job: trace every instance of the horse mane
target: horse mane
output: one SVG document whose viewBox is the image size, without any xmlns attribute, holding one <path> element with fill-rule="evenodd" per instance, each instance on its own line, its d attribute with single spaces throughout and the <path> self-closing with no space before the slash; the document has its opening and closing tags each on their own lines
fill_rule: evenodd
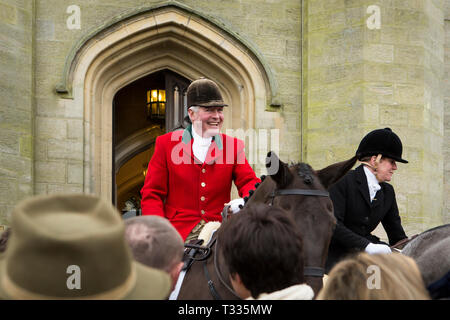
<svg viewBox="0 0 450 320">
<path fill-rule="evenodd" d="M 313 180 L 314 182 L 314 177 L 312 169 L 308 164 L 301 162 L 302 163 L 298 163 L 298 165 L 297 172 L 299 176 L 303 178 L 304 182 L 307 184 L 312 184 Z"/>
</svg>

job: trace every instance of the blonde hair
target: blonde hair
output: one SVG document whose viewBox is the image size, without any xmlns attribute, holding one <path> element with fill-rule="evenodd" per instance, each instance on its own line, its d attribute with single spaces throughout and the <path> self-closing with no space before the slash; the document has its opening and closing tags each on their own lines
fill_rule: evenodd
<svg viewBox="0 0 450 320">
<path fill-rule="evenodd" d="M 398 253 L 370 255 L 366 253 L 361 253 L 355 257 L 346 259 L 335 265 L 329 274 L 328 279 L 324 287 L 319 293 L 317 300 L 426 300 L 430 299 L 429 295 L 420 272 L 415 261 L 411 258 Z M 379 287 L 371 287 L 369 278 L 375 274 L 373 270 L 379 271 Z"/>
</svg>

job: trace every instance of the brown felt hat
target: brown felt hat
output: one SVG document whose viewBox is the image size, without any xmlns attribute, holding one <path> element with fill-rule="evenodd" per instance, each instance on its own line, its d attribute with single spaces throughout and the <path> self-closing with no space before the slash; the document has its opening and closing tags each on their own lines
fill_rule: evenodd
<svg viewBox="0 0 450 320">
<path fill-rule="evenodd" d="M 210 107 L 224 107 L 229 105 L 224 103 L 222 96 L 220 92 L 219 88 L 215 82 L 209 79 L 204 78 L 200 78 L 192 82 L 189 86 L 187 90 L 187 108 L 190 108 L 191 106 Z"/>
<path fill-rule="evenodd" d="M 149 299 L 166 299 L 170 293 L 171 283 L 169 275 L 162 271 L 147 267 L 133 260 L 132 255 L 124 237 L 124 224 L 118 212 L 110 203 L 91 195 L 79 194 L 32 197 L 21 202 L 13 211 L 11 226 L 12 231 L 7 248 L 0 260 L 0 298 L 7 299 Z"/>
</svg>

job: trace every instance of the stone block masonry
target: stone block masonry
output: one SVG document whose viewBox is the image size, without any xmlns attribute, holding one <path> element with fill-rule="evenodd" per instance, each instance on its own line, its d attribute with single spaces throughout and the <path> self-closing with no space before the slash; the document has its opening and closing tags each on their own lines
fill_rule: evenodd
<svg viewBox="0 0 450 320">
<path fill-rule="evenodd" d="M 32 40 L 34 17 L 34 1 L 26 0 L 0 0 L 0 7 L 0 149 L 0 226 L 8 223 L 11 211 L 17 202 L 33 194 L 33 142 L 34 138 L 33 125 L 33 38 Z"/>
</svg>

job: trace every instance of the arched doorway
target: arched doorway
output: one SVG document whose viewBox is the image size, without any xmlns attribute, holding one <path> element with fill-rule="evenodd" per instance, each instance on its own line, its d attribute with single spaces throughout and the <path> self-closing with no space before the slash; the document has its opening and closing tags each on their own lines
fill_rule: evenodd
<svg viewBox="0 0 450 320">
<path fill-rule="evenodd" d="M 184 77 L 169 70 L 165 69 L 141 78 L 124 87 L 117 92 L 113 100 L 113 163 L 114 171 L 112 192 L 114 201 L 118 210 L 124 212 L 135 211 L 138 215 L 140 207 L 140 189 L 142 188 L 147 170 L 148 163 L 153 155 L 154 145 L 157 136 L 184 126 L 183 120 L 187 113 L 185 103 L 185 94 L 190 81 Z"/>
<path fill-rule="evenodd" d="M 84 128 L 84 168 L 83 183 L 85 192 L 96 194 L 107 200 L 115 202 L 113 190 L 116 154 L 113 131 L 113 99 L 119 91 L 139 79 L 163 70 L 168 70 L 191 81 L 203 76 L 215 80 L 221 91 L 225 102 L 232 107 L 225 111 L 224 130 L 233 129 L 266 128 L 256 121 L 256 110 L 263 111 L 276 99 L 276 85 L 270 69 L 260 55 L 249 42 L 227 29 L 219 22 L 188 7 L 170 1 L 165 4 L 144 8 L 140 8 L 104 24 L 104 28 L 88 34 L 74 46 L 67 60 L 62 79 L 56 90 L 65 99 L 71 99 L 73 113 L 83 118 Z M 140 133 L 128 137 L 131 149 Z M 158 133 L 154 132 L 146 136 L 150 138 Z M 125 155 L 132 154 L 126 150 Z"/>
</svg>

